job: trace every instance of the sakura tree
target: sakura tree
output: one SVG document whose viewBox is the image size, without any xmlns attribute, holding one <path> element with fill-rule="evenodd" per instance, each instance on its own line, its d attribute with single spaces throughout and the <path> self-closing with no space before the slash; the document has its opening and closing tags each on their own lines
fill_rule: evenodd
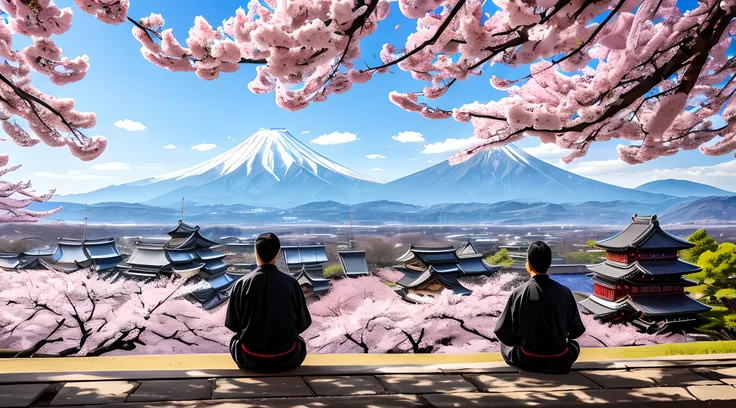
<svg viewBox="0 0 736 408">
<path fill-rule="evenodd" d="M 32 82 L 32 72 L 46 76 L 53 85 L 61 86 L 82 80 L 90 67 L 87 55 L 71 58 L 65 56 L 51 37 L 63 35 L 71 26 L 73 11 L 69 8 L 59 8 L 52 0 L 4 0 L 0 4 L 0 55 L 5 61 L 0 67 L 0 119 L 4 132 L 17 146 L 30 147 L 42 142 L 51 147 L 67 147 L 74 156 L 86 161 L 95 159 L 103 153 L 107 144 L 106 138 L 99 136 L 88 137 L 81 130 L 93 128 L 97 119 L 93 112 L 76 112 L 74 99 L 60 98 L 37 89 Z M 124 23 L 129 4 L 128 0 L 76 0 L 76 4 L 84 11 L 93 15 L 99 20 L 111 24 Z M 30 212 L 16 206 L 24 201 L 14 200 L 10 206 L 16 210 L 5 212 L 2 221 L 32 221 L 49 214 Z M 15 36 L 29 37 L 32 44 L 22 49 L 14 49 L 13 42 Z M 22 194 L 30 187 L 29 183 L 17 193 Z M 31 131 L 26 130 L 18 120 L 23 121 Z M 37 198 L 51 198 L 52 193 Z"/>
<path fill-rule="evenodd" d="M 0 349 L 18 350 L 11 355 L 17 357 L 30 357 L 38 353 L 66 356 L 77 355 L 93 356 L 134 352 L 152 354 L 194 352 L 226 350 L 229 343 L 228 330 L 223 326 L 225 309 L 210 313 L 182 297 L 191 289 L 165 280 L 147 284 L 142 284 L 130 281 L 113 282 L 101 279 L 93 268 L 68 274 L 60 271 L 3 271 L 3 286 L 0 290 Z"/>
<path fill-rule="evenodd" d="M 3 286 L 0 290 L 0 350 L 14 350 L 0 353 L 0 357 L 30 357 L 38 355 L 89 356 L 128 354 L 215 353 L 226 353 L 232 333 L 224 327 L 227 303 L 207 312 L 185 298 L 196 287 L 165 279 L 146 284 L 129 281 L 117 281 L 100 278 L 93 268 L 70 273 L 51 270 L 3 271 Z M 379 278 L 373 276 L 335 281 L 329 295 L 308 304 L 314 324 L 303 334 L 310 353 L 458 353 L 498 351 L 499 347 L 492 330 L 510 294 L 514 275 L 503 274 L 477 283 L 465 283 L 474 293 L 468 297 L 457 296 L 448 291 L 442 292 L 432 304 L 408 304 Z M 664 336 L 640 334 L 631 326 L 616 326 L 615 331 L 584 315 L 587 332 L 579 341 L 585 347 L 626 346 L 685 341 L 680 335 Z"/>
<path fill-rule="evenodd" d="M 37 195 L 29 191 L 31 184 L 30 182 L 17 182 L 17 183 L 0 180 L 0 222 L 32 222 L 44 217 L 51 215 L 61 210 L 61 207 L 49 211 L 37 212 L 28 210 L 25 208 L 33 202 L 46 202 L 53 196 L 54 190 L 42 195 Z M 7 167 L 9 159 L 7 155 L 0 155 L 0 178 L 16 170 L 22 165 Z"/>
<path fill-rule="evenodd" d="M 592 144 L 618 138 L 633 142 L 619 148 L 619 157 L 630 165 L 697 148 L 705 155 L 721 155 L 736 151 L 736 113 L 734 100 L 736 60 L 727 53 L 736 29 L 736 1 L 701 0 L 686 10 L 674 0 L 494 0 L 492 4 L 481 0 L 398 0 L 395 9 L 417 26 L 403 46 L 386 43 L 380 52 L 381 62 L 361 59 L 361 40 L 375 33 L 379 23 L 389 15 L 392 0 L 252 0 L 216 28 L 199 16 L 182 46 L 159 13 L 133 21 L 133 35 L 142 45 L 141 54 L 154 64 L 174 72 L 192 72 L 208 81 L 239 70 L 242 65 L 258 65 L 249 89 L 256 94 L 275 93 L 277 106 L 294 111 L 349 90 L 354 83 L 362 83 L 395 67 L 428 84 L 416 92 L 391 92 L 389 98 L 395 105 L 428 118 L 471 122 L 480 143 L 452 157 L 457 163 L 482 150 L 533 136 L 571 151 L 563 160 L 569 162 L 586 154 Z M 502 65 L 530 73 L 503 78 L 492 74 L 489 85 L 507 93 L 507 97 L 491 102 L 475 102 L 455 107 L 442 107 L 429 103 L 445 95 L 454 84 Z M 469 100 L 490 100 L 490 94 L 480 91 Z M 720 113 L 726 124 L 715 126 L 712 117 Z"/>
</svg>

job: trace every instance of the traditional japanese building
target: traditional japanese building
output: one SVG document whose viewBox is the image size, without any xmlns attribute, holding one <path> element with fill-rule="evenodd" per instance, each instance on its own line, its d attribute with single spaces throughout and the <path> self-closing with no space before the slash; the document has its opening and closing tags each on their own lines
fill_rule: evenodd
<svg viewBox="0 0 736 408">
<path fill-rule="evenodd" d="M 323 264 L 328 262 L 325 245 L 320 244 L 310 245 L 282 246 L 281 250 L 289 273 L 297 279 L 306 294 L 313 293 L 320 295 L 325 293 L 329 288 L 329 284 L 332 279 L 323 276 Z"/>
<path fill-rule="evenodd" d="M 51 265 L 54 262 L 53 257 L 54 252 L 50 250 L 33 250 L 19 253 L 0 253 L 0 268 L 8 270 L 23 270 L 54 269 Z"/>
<path fill-rule="evenodd" d="M 351 278 L 355 278 L 369 275 L 369 271 L 366 259 L 366 252 L 363 250 L 346 250 L 342 251 L 338 251 L 338 253 L 343 271 L 346 277 Z"/>
<path fill-rule="evenodd" d="M 328 262 L 325 245 L 316 244 L 313 245 L 282 246 L 281 250 L 284 254 L 289 271 L 293 274 L 297 274 L 303 269 L 306 264 L 310 267 L 308 269 L 316 270 L 316 265 L 322 266 L 324 263 Z"/>
<path fill-rule="evenodd" d="M 203 305 L 204 309 L 210 309 L 220 304 L 229 298 L 232 285 L 239 279 L 240 275 L 228 273 L 228 264 L 223 261 L 226 255 L 218 251 L 221 245 L 202 236 L 199 226 L 193 226 L 180 221 L 176 228 L 168 232 L 170 239 L 166 241 L 137 241 L 135 250 L 124 266 L 124 273 L 127 277 L 137 279 L 151 279 L 161 276 L 170 276 L 174 273 L 184 279 L 188 279 L 196 276 L 206 282 L 205 289 L 198 290 L 191 294 L 192 298 Z"/>
<path fill-rule="evenodd" d="M 72 271 L 87 267 L 94 264 L 98 267 L 98 272 L 106 272 L 115 268 L 121 262 L 122 258 L 116 246 L 114 238 L 90 239 L 77 240 L 77 239 L 59 238 L 57 247 L 52 257 L 53 259 L 52 266 L 55 268 L 68 271 Z"/>
<path fill-rule="evenodd" d="M 324 295 L 329 289 L 329 285 L 332 279 L 323 276 L 323 269 L 321 264 L 305 264 L 299 272 L 294 275 L 306 296 L 312 293 L 319 295 Z"/>
<path fill-rule="evenodd" d="M 643 216 L 633 215 L 631 224 L 619 234 L 595 243 L 606 251 L 606 261 L 588 268 L 593 272 L 594 294 L 580 302 L 581 306 L 601 320 L 613 322 L 630 322 L 641 330 L 650 333 L 666 331 L 693 322 L 699 314 L 711 308 L 685 295 L 684 288 L 696 284 L 683 278 L 684 274 L 699 272 L 701 267 L 678 259 L 678 251 L 694 247 L 691 243 L 676 237 L 662 230 L 656 216 Z"/>
<path fill-rule="evenodd" d="M 416 247 L 412 245 L 406 253 L 396 260 L 404 264 L 395 268 L 405 274 L 397 283 L 402 288 L 401 293 L 404 298 L 409 301 L 416 300 L 417 296 L 422 297 L 435 294 L 443 289 L 448 289 L 459 295 L 468 295 L 472 292 L 461 284 L 457 279 L 461 277 L 490 276 L 497 272 L 502 267 L 488 264 L 483 260 L 482 254 L 472 253 L 466 245 L 461 251 L 463 255 L 458 257 L 458 250 L 454 247 L 431 248 L 425 247 Z"/>
</svg>

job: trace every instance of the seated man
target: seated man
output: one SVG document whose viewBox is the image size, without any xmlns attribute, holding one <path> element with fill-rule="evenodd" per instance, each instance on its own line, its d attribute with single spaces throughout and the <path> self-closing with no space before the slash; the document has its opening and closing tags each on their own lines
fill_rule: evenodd
<svg viewBox="0 0 736 408">
<path fill-rule="evenodd" d="M 570 290 L 550 278 L 546 273 L 551 264 L 552 254 L 550 249 L 542 240 L 529 245 L 526 268 L 531 276 L 530 280 L 514 290 L 495 327 L 495 334 L 501 343 L 501 353 L 506 363 L 526 371 L 550 374 L 567 374 L 579 355 L 580 349 L 575 339 L 581 336 L 585 330 L 578 311 L 577 304 Z"/>
<path fill-rule="evenodd" d="M 230 351 L 235 362 L 240 368 L 263 373 L 274 373 L 292 370 L 300 366 L 306 357 L 306 343 L 300 335 L 311 325 L 311 318 L 300 285 L 292 276 L 279 270 L 275 264 L 281 248 L 279 238 L 274 233 L 263 233 L 256 239 L 255 250 L 258 268 L 240 279 L 235 285 L 229 302 L 225 324 L 227 328 L 237 333 L 231 338 Z"/>
</svg>

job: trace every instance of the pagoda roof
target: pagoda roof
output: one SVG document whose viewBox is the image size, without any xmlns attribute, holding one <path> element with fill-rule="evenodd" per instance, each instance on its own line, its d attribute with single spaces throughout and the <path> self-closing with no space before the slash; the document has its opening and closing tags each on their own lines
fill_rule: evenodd
<svg viewBox="0 0 736 408">
<path fill-rule="evenodd" d="M 677 250 L 692 248 L 694 244 L 674 236 L 662 230 L 657 219 L 656 215 L 648 216 L 643 216 L 633 215 L 631 224 L 627 228 L 615 235 L 606 239 L 596 242 L 598 246 L 606 250 L 623 251 L 630 249 L 643 250 L 660 250 L 664 249 Z"/>
<path fill-rule="evenodd" d="M 166 251 L 166 256 L 171 262 L 176 263 L 189 263 L 193 261 L 197 258 L 196 254 L 188 251 Z"/>
<path fill-rule="evenodd" d="M 230 265 L 226 263 L 219 259 L 218 260 L 206 261 L 200 273 L 206 277 L 212 277 L 217 276 L 228 269 Z"/>
<path fill-rule="evenodd" d="M 479 253 L 479 256 L 465 257 L 461 257 L 458 265 L 465 275 L 484 275 L 494 273 L 501 269 L 501 265 L 491 265 L 485 262 L 485 261 Z"/>
<path fill-rule="evenodd" d="M 463 274 L 461 273 L 456 273 L 452 274 L 448 273 L 441 273 L 435 270 L 434 266 L 430 266 L 426 271 L 420 274 L 413 279 L 408 273 L 396 283 L 408 289 L 412 289 L 417 288 L 431 282 L 433 280 L 435 280 L 444 287 L 451 290 L 456 294 L 461 295 L 468 295 L 473 292 L 466 288 L 456 279 Z"/>
<path fill-rule="evenodd" d="M 608 260 L 599 264 L 589 266 L 588 269 L 594 272 L 611 278 L 618 279 L 625 278 L 637 273 L 641 273 L 654 276 L 680 275 L 698 272 L 702 269 L 696 265 L 674 258 L 670 259 L 638 260 L 629 264 L 624 264 Z"/>
<path fill-rule="evenodd" d="M 597 316 L 606 316 L 620 311 L 621 307 L 610 307 L 613 305 L 605 305 L 600 302 L 595 301 L 593 298 L 595 296 L 591 296 L 579 302 L 579 305 Z"/>
<path fill-rule="evenodd" d="M 285 257 L 287 265 L 291 266 L 295 265 L 313 263 L 322 263 L 328 261 L 325 245 L 297 245 L 295 246 L 283 246 L 281 249 Z"/>
<path fill-rule="evenodd" d="M 186 236 L 176 236 L 171 238 L 164 246 L 168 249 L 193 249 L 198 247 L 207 248 L 220 245 L 218 243 L 210 240 L 201 235 L 198 230 Z"/>
<path fill-rule="evenodd" d="M 668 294 L 666 295 L 632 295 L 628 302 L 636 309 L 651 317 L 681 314 L 691 314 L 709 311 L 710 307 L 695 300 L 684 294 Z"/>
<path fill-rule="evenodd" d="M 309 285 L 314 292 L 324 292 L 328 290 L 331 279 L 325 278 L 322 274 L 322 269 L 321 265 L 305 265 L 295 277 L 300 285 Z"/>
<path fill-rule="evenodd" d="M 80 262 L 87 262 L 89 259 L 81 243 L 79 245 L 73 244 L 68 244 L 64 242 L 60 242 L 53 256 L 54 263 L 59 264 L 75 265 Z"/>
<path fill-rule="evenodd" d="M 405 263 L 417 258 L 423 263 L 429 265 L 441 263 L 457 263 L 458 259 L 456 248 L 451 246 L 447 247 L 416 247 L 412 245 L 406 252 L 395 261 Z"/>
<path fill-rule="evenodd" d="M 338 251 L 338 255 L 344 272 L 347 277 L 354 277 L 368 275 L 369 271 L 366 259 L 366 252 L 362 250 L 352 250 L 350 251 Z"/>
<path fill-rule="evenodd" d="M 199 231 L 200 227 L 197 225 L 193 226 L 189 224 L 187 224 L 180 220 L 175 228 L 167 233 L 170 237 L 185 237 Z"/>
<path fill-rule="evenodd" d="M 155 267 L 160 269 L 167 266 L 171 263 L 167 257 L 163 248 L 143 247 L 136 247 L 127 261 L 128 264 L 140 266 Z"/>
<path fill-rule="evenodd" d="M 197 254 L 199 258 L 206 261 L 209 260 L 213 260 L 222 259 L 226 257 L 226 255 L 220 252 L 212 250 L 213 249 L 201 249 L 196 251 Z"/>
<path fill-rule="evenodd" d="M 85 243 L 84 250 L 87 255 L 89 259 L 97 260 L 106 259 L 117 259 L 122 258 L 117 248 L 114 240 L 107 242 L 93 245 L 89 245 Z"/>
</svg>

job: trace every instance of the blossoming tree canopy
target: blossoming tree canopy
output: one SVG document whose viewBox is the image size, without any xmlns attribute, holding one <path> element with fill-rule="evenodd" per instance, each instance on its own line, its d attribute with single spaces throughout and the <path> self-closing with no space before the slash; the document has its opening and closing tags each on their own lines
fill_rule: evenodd
<svg viewBox="0 0 736 408">
<path fill-rule="evenodd" d="M 61 207 L 50 211 L 38 212 L 28 210 L 25 208 L 33 202 L 46 202 L 53 196 L 54 192 L 53 190 L 43 195 L 37 195 L 30 192 L 31 182 L 17 182 L 17 183 L 0 180 L 0 222 L 32 222 L 44 217 L 51 215 L 61 210 Z M 9 159 L 7 155 L 0 155 L 0 177 L 18 169 L 20 165 L 6 167 L 8 163 Z"/>
<path fill-rule="evenodd" d="M 31 71 L 47 76 L 53 84 L 61 86 L 82 80 L 85 76 L 89 67 L 88 56 L 70 58 L 65 56 L 51 37 L 61 35 L 68 31 L 72 22 L 72 9 L 60 8 L 51 0 L 5 0 L 0 5 L 3 17 L 0 21 L 0 55 L 6 62 L 0 66 L 0 121 L 5 132 L 18 146 L 29 147 L 42 142 L 51 147 L 67 146 L 75 156 L 83 160 L 91 160 L 101 155 L 107 144 L 106 139 L 100 136 L 86 137 L 81 130 L 92 128 L 96 122 L 95 113 L 74 111 L 75 103 L 72 99 L 55 97 L 39 90 L 32 85 Z M 80 9 L 95 16 L 98 20 L 111 24 L 117 24 L 126 21 L 129 0 L 74 0 Z M 30 37 L 33 43 L 20 51 L 13 48 L 14 35 Z M 26 122 L 32 133 L 27 132 L 15 119 L 21 119 Z"/>
<path fill-rule="evenodd" d="M 680 7 L 675 0 L 493 0 L 493 4 L 478 0 L 398 0 L 398 8 L 405 18 L 416 20 L 416 28 L 403 45 L 385 44 L 380 52 L 381 61 L 361 60 L 360 40 L 376 32 L 378 24 L 389 15 L 391 0 L 252 0 L 216 29 L 202 17 L 197 17 L 184 46 L 165 25 L 161 15 L 153 14 L 134 22 L 133 35 L 141 42 L 144 58 L 171 71 L 189 71 L 208 81 L 235 71 L 243 64 L 259 64 L 248 89 L 257 94 L 275 93 L 278 106 L 295 111 L 350 89 L 353 83 L 363 83 L 395 66 L 410 73 L 414 79 L 428 83 L 424 88 L 412 93 L 391 92 L 389 99 L 398 106 L 431 119 L 448 119 L 472 123 L 480 143 L 453 157 L 455 163 L 481 150 L 532 136 L 571 150 L 565 162 L 585 155 L 592 143 L 622 138 L 636 143 L 619 148 L 619 158 L 631 164 L 698 148 L 706 155 L 720 155 L 736 151 L 736 118 L 733 101 L 735 60 L 726 54 L 736 30 L 736 2 L 732 0 L 703 0 Z M 496 64 L 519 68 L 513 78 L 490 77 L 490 86 L 507 92 L 507 96 L 497 101 L 443 108 L 430 102 L 446 94 L 453 84 L 492 69 Z M 716 125 L 711 118 L 721 112 L 725 125 Z M 489 100 L 481 91 L 469 100 Z"/>
</svg>

